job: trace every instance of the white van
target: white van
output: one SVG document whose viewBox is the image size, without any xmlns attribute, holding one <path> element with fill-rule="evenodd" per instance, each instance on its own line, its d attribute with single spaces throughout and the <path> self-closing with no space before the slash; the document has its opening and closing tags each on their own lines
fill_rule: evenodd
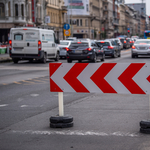
<svg viewBox="0 0 150 150">
<path fill-rule="evenodd" d="M 59 40 L 56 40 L 55 35 L 53 30 L 43 29 L 39 28 L 25 27 L 20 27 L 18 28 L 11 28 L 10 33 L 10 38 L 9 45 L 10 43 L 9 53 L 14 63 L 18 63 L 19 60 L 26 60 L 33 61 L 33 59 L 39 60 L 44 63 L 46 63 L 46 59 L 53 59 L 56 61 L 60 60 L 59 59 L 59 47 L 56 45 L 59 44 Z"/>
</svg>

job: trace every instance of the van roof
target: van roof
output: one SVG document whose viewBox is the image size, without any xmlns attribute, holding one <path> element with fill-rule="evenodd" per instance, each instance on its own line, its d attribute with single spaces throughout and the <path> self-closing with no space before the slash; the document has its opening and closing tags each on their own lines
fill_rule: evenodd
<svg viewBox="0 0 150 150">
<path fill-rule="evenodd" d="M 37 27 L 19 27 L 17 28 L 11 28 L 11 30 L 16 30 L 25 29 L 29 30 L 27 29 L 32 30 L 42 31 L 46 31 L 55 32 L 52 30 L 39 28 Z"/>
</svg>

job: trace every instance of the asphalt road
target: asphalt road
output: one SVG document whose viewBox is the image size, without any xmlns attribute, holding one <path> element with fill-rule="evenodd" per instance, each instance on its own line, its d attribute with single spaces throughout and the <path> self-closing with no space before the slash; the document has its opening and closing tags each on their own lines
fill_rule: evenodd
<svg viewBox="0 0 150 150">
<path fill-rule="evenodd" d="M 74 116 L 74 127 L 63 129 L 55 129 L 49 128 L 49 116 L 58 114 L 58 97 L 57 93 L 50 93 L 49 88 L 49 63 L 54 62 L 49 60 L 46 64 L 36 62 L 30 63 L 27 61 L 21 61 L 17 64 L 13 64 L 12 62 L 0 64 L 0 120 L 0 150 L 31 150 L 35 149 L 40 150 L 59 150 L 57 149 L 66 150 L 72 149 L 81 150 L 83 149 L 90 150 L 149 150 L 150 148 L 149 135 L 139 133 L 139 123 L 142 119 L 146 119 L 150 118 L 148 95 L 130 95 L 108 94 L 101 94 L 69 93 L 64 93 L 65 113 Z M 143 62 L 150 63 L 150 57 L 131 58 L 130 50 L 123 50 L 120 58 L 113 58 L 107 57 L 104 62 L 115 62 L 119 63 L 134 62 Z M 58 62 L 66 62 L 66 59 L 62 59 Z M 101 61 L 96 63 L 102 63 Z"/>
</svg>

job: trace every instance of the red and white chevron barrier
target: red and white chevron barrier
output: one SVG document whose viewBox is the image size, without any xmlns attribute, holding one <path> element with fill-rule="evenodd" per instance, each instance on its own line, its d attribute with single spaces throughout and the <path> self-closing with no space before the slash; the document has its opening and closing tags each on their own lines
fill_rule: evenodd
<svg viewBox="0 0 150 150">
<path fill-rule="evenodd" d="M 106 93 L 127 94 L 150 94 L 150 62 L 149 64 L 145 63 L 95 63 L 97 64 L 91 63 L 50 63 L 49 65 L 50 77 L 50 91 L 53 92 L 71 92 L 92 93 Z"/>
</svg>

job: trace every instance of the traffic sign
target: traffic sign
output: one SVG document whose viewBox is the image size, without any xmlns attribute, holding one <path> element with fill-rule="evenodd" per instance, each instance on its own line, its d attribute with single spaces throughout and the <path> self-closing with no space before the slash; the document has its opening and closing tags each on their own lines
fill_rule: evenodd
<svg viewBox="0 0 150 150">
<path fill-rule="evenodd" d="M 106 93 L 127 94 L 150 94 L 150 62 L 149 64 L 145 63 L 104 63 L 100 64 L 82 63 L 51 63 L 49 64 L 50 76 L 50 91 L 53 92 L 71 92 L 92 93 Z"/>
<path fill-rule="evenodd" d="M 69 30 L 70 29 L 70 25 L 68 24 L 64 24 L 64 28 L 65 30 Z"/>
<path fill-rule="evenodd" d="M 64 36 L 70 36 L 71 32 L 70 33 L 70 28 L 69 30 L 65 30 L 64 28 Z"/>
</svg>

